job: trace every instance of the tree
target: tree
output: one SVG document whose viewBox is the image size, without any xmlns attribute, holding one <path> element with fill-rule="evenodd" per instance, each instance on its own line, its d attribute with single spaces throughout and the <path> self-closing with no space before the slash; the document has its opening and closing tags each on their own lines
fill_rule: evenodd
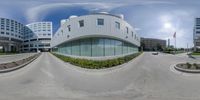
<svg viewBox="0 0 200 100">
<path fill-rule="evenodd" d="M 157 50 L 162 51 L 163 51 L 163 50 L 162 46 L 158 43 L 156 46 Z"/>
</svg>

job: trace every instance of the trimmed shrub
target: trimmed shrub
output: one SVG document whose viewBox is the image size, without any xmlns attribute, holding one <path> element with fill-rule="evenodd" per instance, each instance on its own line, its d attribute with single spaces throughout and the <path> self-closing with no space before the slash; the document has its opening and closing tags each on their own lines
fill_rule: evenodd
<svg viewBox="0 0 200 100">
<path fill-rule="evenodd" d="M 187 62 L 186 64 L 189 70 L 192 66 L 192 64 L 191 64 Z"/>
<path fill-rule="evenodd" d="M 94 69 L 98 69 L 109 68 L 115 66 L 120 65 L 127 62 L 140 55 L 143 52 L 140 52 L 126 56 L 114 59 L 113 59 L 98 61 L 85 59 L 73 58 L 58 54 L 54 53 L 51 53 L 60 59 L 66 62 L 69 62 L 71 64 L 82 67 L 83 68 Z"/>
</svg>

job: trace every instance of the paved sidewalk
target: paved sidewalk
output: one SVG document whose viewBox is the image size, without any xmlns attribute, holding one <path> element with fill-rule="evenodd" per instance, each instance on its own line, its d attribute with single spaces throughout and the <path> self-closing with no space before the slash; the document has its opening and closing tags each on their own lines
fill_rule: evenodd
<svg viewBox="0 0 200 100">
<path fill-rule="evenodd" d="M 20 54 L 6 55 L 1 55 L 0 58 L 0 64 L 3 63 L 11 62 L 23 59 L 31 56 L 37 53 L 22 53 Z"/>
</svg>

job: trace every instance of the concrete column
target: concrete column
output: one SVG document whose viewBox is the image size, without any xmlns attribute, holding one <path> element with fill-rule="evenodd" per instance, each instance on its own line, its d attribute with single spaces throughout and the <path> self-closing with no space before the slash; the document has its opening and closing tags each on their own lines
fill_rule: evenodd
<svg viewBox="0 0 200 100">
<path fill-rule="evenodd" d="M 194 43 L 194 51 L 197 51 L 196 46 L 196 40 Z"/>
<path fill-rule="evenodd" d="M 10 51 L 9 50 L 9 46 L 5 44 L 6 45 L 3 45 L 5 53 L 6 52 Z"/>
<path fill-rule="evenodd" d="M 11 44 L 8 44 L 8 51 L 11 52 Z"/>
</svg>

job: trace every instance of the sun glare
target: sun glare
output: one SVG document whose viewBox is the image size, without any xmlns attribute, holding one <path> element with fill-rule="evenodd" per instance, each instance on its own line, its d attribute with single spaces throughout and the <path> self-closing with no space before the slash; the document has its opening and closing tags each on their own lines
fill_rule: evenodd
<svg viewBox="0 0 200 100">
<path fill-rule="evenodd" d="M 165 23 L 164 24 L 164 28 L 166 28 L 167 29 L 172 27 L 171 23 L 167 22 Z"/>
</svg>

